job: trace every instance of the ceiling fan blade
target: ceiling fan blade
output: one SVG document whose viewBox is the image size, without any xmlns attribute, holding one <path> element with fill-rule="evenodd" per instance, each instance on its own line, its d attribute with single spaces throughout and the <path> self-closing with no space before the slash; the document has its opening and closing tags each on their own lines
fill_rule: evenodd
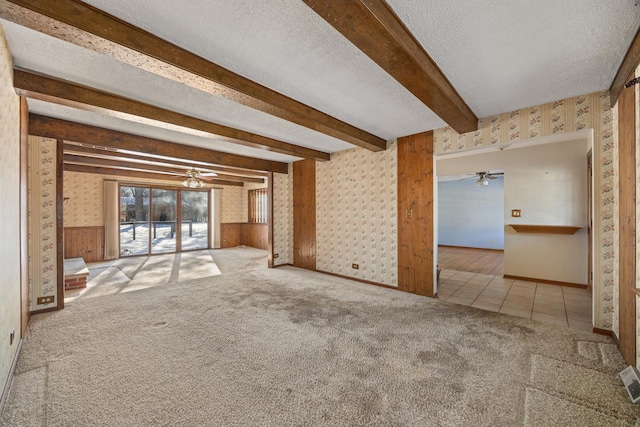
<svg viewBox="0 0 640 427">
<path fill-rule="evenodd" d="M 218 174 L 214 172 L 208 172 L 206 173 L 200 173 L 200 175 L 198 176 L 205 177 L 214 177 L 218 176 Z"/>
</svg>

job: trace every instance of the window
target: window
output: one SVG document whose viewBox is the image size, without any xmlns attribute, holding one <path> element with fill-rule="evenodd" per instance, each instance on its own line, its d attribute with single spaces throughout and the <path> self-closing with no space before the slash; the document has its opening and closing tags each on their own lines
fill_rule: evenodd
<svg viewBox="0 0 640 427">
<path fill-rule="evenodd" d="M 249 210 L 248 215 L 248 223 L 267 223 L 267 188 L 262 189 L 248 190 L 248 206 Z"/>
</svg>

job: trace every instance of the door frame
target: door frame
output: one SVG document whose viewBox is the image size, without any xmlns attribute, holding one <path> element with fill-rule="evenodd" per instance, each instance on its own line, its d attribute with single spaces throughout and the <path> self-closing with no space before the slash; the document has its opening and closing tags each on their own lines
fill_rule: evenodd
<svg viewBox="0 0 640 427">
<path fill-rule="evenodd" d="M 178 186 L 160 185 L 156 185 L 144 183 L 118 182 L 118 212 L 121 212 L 121 200 L 120 195 L 121 187 L 141 187 L 149 189 L 148 222 L 152 222 L 152 189 L 160 189 L 176 191 L 176 225 L 175 229 L 176 243 L 176 251 L 156 253 L 152 253 L 152 242 L 151 227 L 149 227 L 149 234 L 148 251 L 146 254 L 130 255 L 124 257 L 141 256 L 153 256 L 171 254 L 201 250 L 207 250 L 212 248 L 212 233 L 213 221 L 211 205 L 213 196 L 211 192 L 212 188 L 201 188 L 197 189 L 189 188 L 183 188 Z M 181 233 L 181 227 L 177 224 L 181 224 L 182 214 L 182 191 L 193 191 L 202 192 L 207 194 L 207 247 L 201 248 L 182 250 Z M 122 257 L 121 254 L 120 224 L 120 220 L 118 218 L 118 257 Z"/>
</svg>

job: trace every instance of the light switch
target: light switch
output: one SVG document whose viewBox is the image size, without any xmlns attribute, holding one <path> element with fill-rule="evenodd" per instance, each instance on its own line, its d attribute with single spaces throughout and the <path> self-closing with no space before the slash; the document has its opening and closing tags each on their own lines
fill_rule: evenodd
<svg viewBox="0 0 640 427">
<path fill-rule="evenodd" d="M 511 212 L 512 217 L 521 217 L 521 210 L 519 209 L 513 209 Z"/>
</svg>

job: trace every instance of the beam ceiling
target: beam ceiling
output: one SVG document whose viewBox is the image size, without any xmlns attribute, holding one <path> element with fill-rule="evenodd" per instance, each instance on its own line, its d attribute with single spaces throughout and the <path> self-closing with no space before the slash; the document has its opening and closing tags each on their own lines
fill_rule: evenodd
<svg viewBox="0 0 640 427">
<path fill-rule="evenodd" d="M 44 16 L 113 43 L 116 50 L 124 48 L 131 51 L 119 58 L 130 57 L 129 64 L 139 67 L 148 60 L 159 62 L 160 66 L 155 68 L 167 68 L 167 64 L 173 69 L 164 76 L 186 84 L 193 84 L 194 78 L 207 80 L 209 92 L 246 106 L 373 151 L 383 151 L 386 147 L 385 140 L 355 127 L 237 74 L 158 37 L 80 1 L 68 0 L 49 1 L 45 0 L 9 0 L 20 8 L 5 7 L 0 16 L 9 20 L 56 37 L 60 36 L 51 22 L 44 22 L 40 18 Z M 97 42 L 84 47 L 96 49 Z"/>
<path fill-rule="evenodd" d="M 145 179 L 149 179 L 171 181 L 183 181 L 186 177 L 159 173 L 149 172 L 137 170 L 132 170 L 124 168 L 100 167 L 63 163 L 63 171 L 70 172 L 87 173 L 104 175 Z M 243 182 L 226 181 L 214 179 L 205 181 L 208 185 L 244 186 Z"/>
<path fill-rule="evenodd" d="M 186 169 L 184 168 L 160 165 L 138 162 L 127 161 L 126 158 L 116 159 L 100 157 L 95 157 L 64 153 L 63 159 L 64 163 L 94 166 L 119 167 L 134 170 L 141 170 L 153 172 L 162 172 L 177 175 L 185 179 L 186 177 Z M 241 182 L 264 183 L 264 179 L 258 178 L 243 177 L 224 174 L 217 174 L 215 179 L 219 180 Z M 202 177 L 203 180 L 208 180 L 208 177 Z M 207 173 L 199 169 L 200 172 Z"/>
<path fill-rule="evenodd" d="M 29 133 L 33 135 L 100 146 L 122 150 L 128 150 L 145 153 L 152 155 L 169 157 L 187 160 L 195 160 L 215 164 L 261 171 L 267 171 L 288 174 L 288 163 L 259 159 L 227 153 L 139 136 L 102 128 L 38 115 L 29 114 Z"/>
<path fill-rule="evenodd" d="M 245 182 L 263 182 L 268 173 L 216 166 L 217 165 L 206 165 L 201 162 L 192 162 L 148 156 L 130 152 L 117 151 L 113 149 L 99 148 L 92 147 L 65 142 L 63 146 L 64 154 L 72 155 L 89 158 L 98 158 L 128 162 L 136 162 L 140 164 L 149 165 L 150 167 L 159 166 L 179 168 L 183 171 L 194 168 L 204 173 L 216 173 L 220 176 L 234 177 L 239 179 L 246 178 L 253 178 L 258 180 Z"/>
<path fill-rule="evenodd" d="M 90 146 L 65 142 L 63 147 L 65 154 L 86 155 L 96 157 L 127 161 L 135 160 L 150 164 L 165 166 L 180 167 L 189 169 L 195 168 L 201 171 L 212 172 L 233 175 L 239 177 L 268 177 L 268 172 L 253 171 L 244 169 L 226 167 L 217 165 L 209 164 L 199 161 L 183 161 L 176 159 L 170 159 L 143 154 L 130 151 L 118 151 L 114 149 L 108 149 L 104 147 Z"/>
<path fill-rule="evenodd" d="M 632 74 L 640 64 L 640 30 L 639 28 L 619 68 L 610 88 L 610 105 L 614 107 L 627 81 L 633 78 Z"/>
<path fill-rule="evenodd" d="M 214 123 L 116 95 L 21 70 L 14 70 L 14 86 L 19 94 L 28 97 L 56 103 L 60 103 L 59 99 L 96 107 L 103 109 L 146 118 L 157 121 L 204 132 L 228 141 L 257 148 L 261 148 L 284 154 L 323 161 L 330 160 L 330 154 L 284 142 L 245 131 Z"/>
<path fill-rule="evenodd" d="M 478 119 L 430 57 L 389 7 L 384 0 L 361 0 L 343 1 L 303 0 L 306 4 L 382 68 L 459 133 L 464 133 L 477 130 Z"/>
</svg>

